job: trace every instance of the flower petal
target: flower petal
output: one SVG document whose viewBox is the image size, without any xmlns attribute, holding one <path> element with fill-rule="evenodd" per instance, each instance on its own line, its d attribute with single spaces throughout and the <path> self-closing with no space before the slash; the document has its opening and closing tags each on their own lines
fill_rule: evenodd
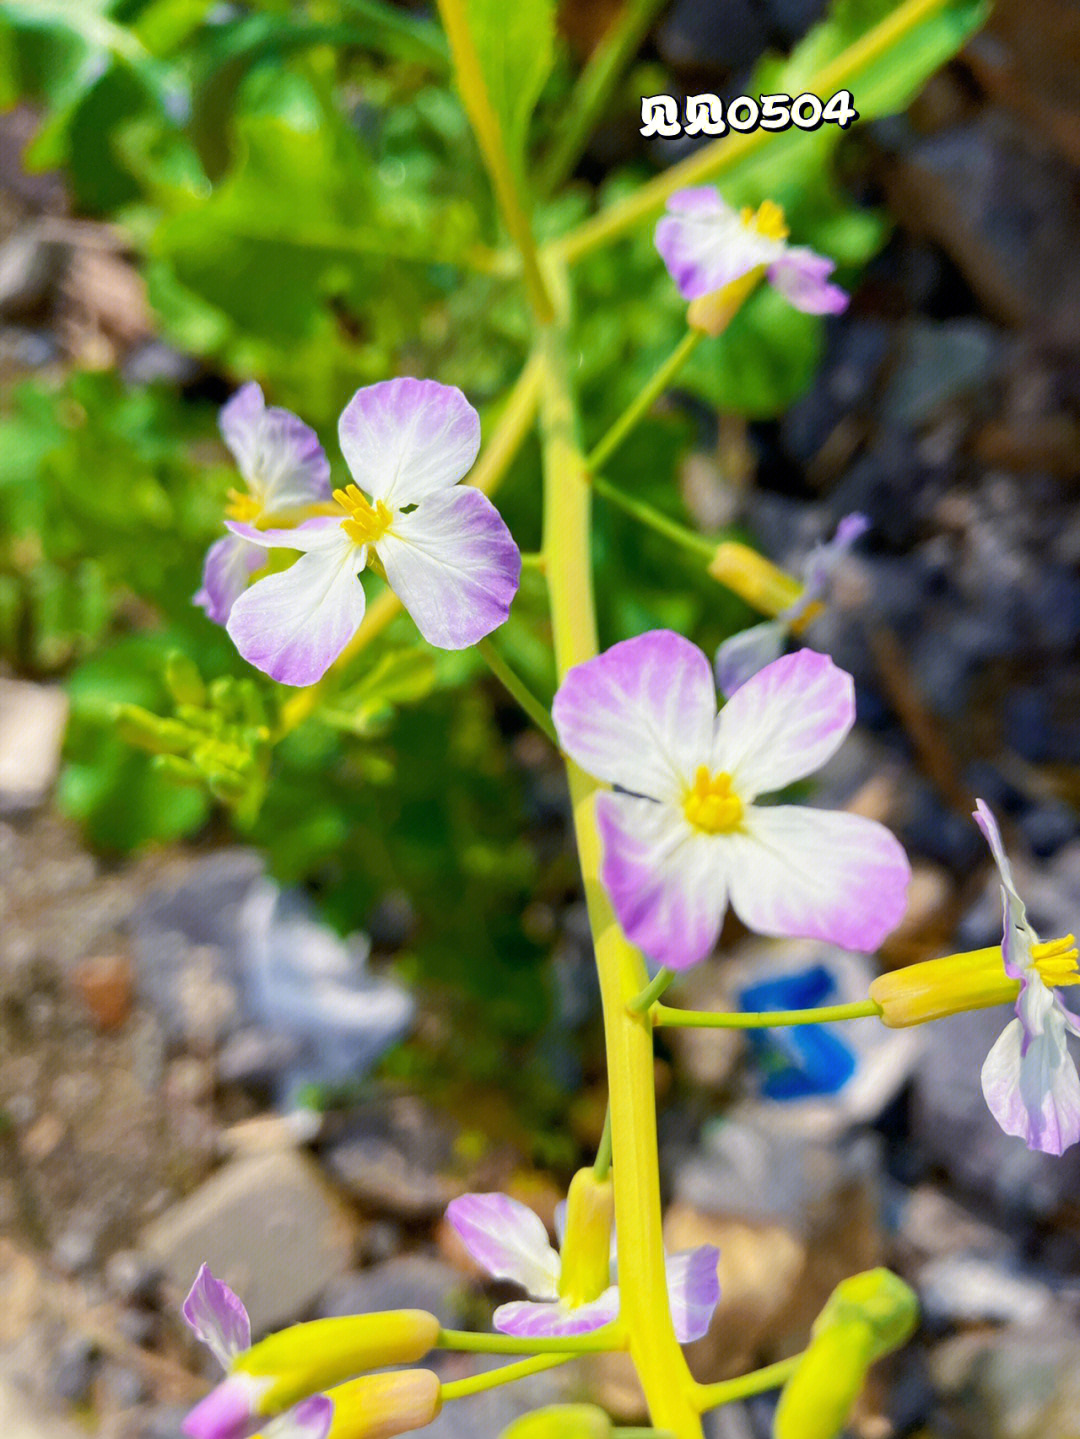
<svg viewBox="0 0 1080 1439">
<path fill-rule="evenodd" d="M 831 539 L 816 545 L 807 558 L 803 570 L 803 590 L 796 601 L 780 617 L 790 625 L 795 624 L 813 604 L 827 598 L 837 567 L 854 544 L 871 527 L 867 517 L 859 513 L 851 513 L 841 518 Z"/>
<path fill-rule="evenodd" d="M 765 237 L 752 227 L 744 225 L 738 212 L 730 208 L 714 187 L 698 187 L 674 193 L 668 201 L 668 213 L 656 224 L 655 245 L 684 299 L 691 300 L 720 289 L 758 267 L 772 263 L 784 252 L 783 242 Z"/>
<path fill-rule="evenodd" d="M 973 816 L 989 845 L 1000 876 L 1003 907 L 1003 931 L 1002 952 L 1005 971 L 1013 978 L 1022 978 L 1033 965 L 1032 947 L 1039 941 L 1026 917 L 1026 907 L 1017 890 L 996 819 L 989 807 L 983 800 L 977 799 Z"/>
<path fill-rule="evenodd" d="M 395 509 L 418 502 L 424 497 L 454 485 L 470 470 L 480 446 L 479 416 L 459 389 L 429 380 L 402 378 L 381 382 L 358 390 L 345 408 L 338 423 L 341 448 L 352 475 L 361 489 Z"/>
<path fill-rule="evenodd" d="M 776 619 L 759 623 L 724 640 L 718 648 L 714 664 L 717 686 L 721 694 L 729 698 L 750 678 L 783 654 L 788 632 L 787 624 Z"/>
<path fill-rule="evenodd" d="M 201 1267 L 182 1307 L 182 1316 L 197 1338 L 209 1348 L 224 1369 L 228 1369 L 236 1356 L 251 1347 L 251 1329 L 247 1312 L 241 1300 L 227 1285 L 213 1276 L 205 1262 Z"/>
<path fill-rule="evenodd" d="M 836 751 L 855 721 L 854 685 L 851 676 L 836 666 L 829 656 L 804 648 L 767 665 L 737 690 L 724 706 L 718 720 L 712 756 L 713 769 L 731 773 L 734 790 L 745 804 L 760 793 L 776 791 L 816 770 Z"/>
<path fill-rule="evenodd" d="M 619 643 L 568 672 L 553 701 L 553 719 L 563 748 L 585 772 L 636 794 L 659 800 L 677 800 L 692 782 L 698 766 L 707 761 L 716 714 L 715 692 L 708 660 L 699 648 L 671 630 L 656 630 Z"/>
<path fill-rule="evenodd" d="M 578 1307 L 569 1308 L 558 1302 L 540 1303 L 517 1301 L 498 1306 L 493 1317 L 494 1327 L 501 1332 L 531 1338 L 572 1336 L 590 1333 L 616 1320 L 619 1310 L 619 1286 L 612 1285 L 596 1299 Z"/>
<path fill-rule="evenodd" d="M 254 382 L 241 388 L 221 410 L 218 422 L 224 439 L 250 489 L 261 500 L 264 511 L 272 511 L 330 497 L 330 465 L 315 432 L 290 411 L 277 407 L 266 407 L 260 387 Z"/>
<path fill-rule="evenodd" d="M 203 572 L 203 585 L 193 598 L 193 603 L 201 607 L 212 622 L 225 625 L 233 603 L 245 589 L 252 573 L 263 566 L 265 561 L 261 548 L 229 533 L 214 543 L 207 552 Z"/>
<path fill-rule="evenodd" d="M 1080 1139 L 1080 1082 L 1074 1062 L 1066 1051 L 1064 1021 L 1059 1017 L 1049 1019 L 1041 1035 L 1029 1036 L 1019 1018 L 1012 1020 L 995 1043 L 984 1063 L 981 1076 L 983 1093 L 991 1113 L 1005 1132 L 1023 1138 L 1030 1149 L 1058 1155 Z"/>
<path fill-rule="evenodd" d="M 365 610 L 364 592 L 357 576 L 365 551 L 347 542 L 334 551 L 305 553 L 287 570 L 262 578 L 235 601 L 226 628 L 243 658 L 281 683 L 298 686 L 316 683 L 334 661 L 358 629 Z"/>
<path fill-rule="evenodd" d="M 715 1246 L 707 1245 L 692 1250 L 669 1255 L 666 1260 L 666 1273 L 669 1302 L 676 1335 L 680 1343 L 688 1343 L 700 1338 L 707 1332 L 720 1296 L 718 1273 L 719 1251 Z"/>
<path fill-rule="evenodd" d="M 463 1194 L 448 1205 L 447 1216 L 473 1257 L 495 1277 L 507 1279 L 522 1285 L 533 1298 L 553 1300 L 557 1297 L 560 1268 L 559 1256 L 550 1244 L 545 1226 L 536 1213 L 515 1199 L 502 1193 Z"/>
<path fill-rule="evenodd" d="M 327 1439 L 332 1425 L 334 1405 L 326 1395 L 317 1395 L 303 1401 L 265 1426 L 262 1439 Z"/>
<path fill-rule="evenodd" d="M 792 806 L 752 807 L 745 812 L 742 832 L 723 837 L 732 906 L 746 926 L 765 935 L 824 940 L 851 950 L 872 952 L 904 915 L 910 867 L 902 846 L 884 826 L 857 815 Z"/>
<path fill-rule="evenodd" d="M 835 268 L 835 262 L 805 247 L 790 247 L 770 265 L 767 274 L 768 281 L 795 308 L 806 313 L 818 315 L 842 313 L 849 304 L 849 294 L 827 280 Z"/>
<path fill-rule="evenodd" d="M 475 488 L 463 487 L 425 497 L 411 513 L 396 515 L 392 528 L 374 545 L 390 585 L 428 642 L 443 649 L 460 649 L 476 643 L 505 621 L 519 584 L 521 555 L 506 525 L 490 500 Z"/>
<path fill-rule="evenodd" d="M 191 1439 L 241 1439 L 250 1432 L 253 1420 L 257 1417 L 260 1394 L 272 1380 L 255 1380 L 251 1375 L 239 1373 L 229 1376 L 188 1413 L 181 1425 L 181 1432 Z"/>
<path fill-rule="evenodd" d="M 719 837 L 705 834 L 689 824 L 678 807 L 623 794 L 601 794 L 596 801 L 596 818 L 603 846 L 602 878 L 625 936 L 653 961 L 672 969 L 684 969 L 706 957 L 716 945 L 728 899 Z"/>
<path fill-rule="evenodd" d="M 261 529 L 249 523 L 227 520 L 226 527 L 234 535 L 264 549 L 286 548 L 302 552 L 329 551 L 348 545 L 355 547 L 343 530 L 341 521 L 331 516 L 319 516 L 294 527 Z"/>
</svg>

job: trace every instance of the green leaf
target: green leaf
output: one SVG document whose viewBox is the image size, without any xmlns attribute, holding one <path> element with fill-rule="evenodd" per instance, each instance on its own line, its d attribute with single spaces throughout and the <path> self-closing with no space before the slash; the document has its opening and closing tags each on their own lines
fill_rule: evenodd
<svg viewBox="0 0 1080 1439">
<path fill-rule="evenodd" d="M 506 152 L 519 177 L 524 173 L 529 120 L 554 63 L 555 5 L 552 0 L 531 0 L 527 3 L 509 3 L 505 0 L 466 0 L 468 21 L 490 100 L 501 125 Z"/>
</svg>

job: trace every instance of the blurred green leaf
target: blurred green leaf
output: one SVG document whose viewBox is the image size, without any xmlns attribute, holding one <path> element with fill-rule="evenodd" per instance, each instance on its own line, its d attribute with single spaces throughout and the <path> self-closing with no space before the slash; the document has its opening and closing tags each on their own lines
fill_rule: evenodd
<svg viewBox="0 0 1080 1439">
<path fill-rule="evenodd" d="M 532 0 L 526 4 L 507 4 L 505 0 L 466 0 L 468 22 L 491 103 L 500 122 L 506 149 L 512 164 L 521 176 L 524 172 L 529 120 L 554 63 L 555 7 L 551 0 Z"/>
</svg>

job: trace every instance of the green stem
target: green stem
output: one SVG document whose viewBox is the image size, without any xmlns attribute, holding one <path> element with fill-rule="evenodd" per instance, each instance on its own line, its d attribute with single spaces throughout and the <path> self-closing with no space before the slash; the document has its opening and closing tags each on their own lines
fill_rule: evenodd
<svg viewBox="0 0 1080 1439">
<path fill-rule="evenodd" d="M 586 457 L 586 465 L 594 474 L 603 468 L 606 462 L 651 408 L 656 399 L 663 393 L 705 336 L 703 331 L 689 328 L 686 334 L 672 353 L 660 366 L 630 405 L 612 425 Z"/>
<path fill-rule="evenodd" d="M 611 1169 L 612 1155 L 611 1109 L 609 1104 L 606 1110 L 604 1124 L 593 1167 L 594 1174 L 597 1180 L 602 1180 L 606 1178 Z"/>
<path fill-rule="evenodd" d="M 549 712 L 501 657 L 489 639 L 483 639 L 477 643 L 476 649 L 494 675 L 526 714 L 558 750 L 559 741 Z"/>
<path fill-rule="evenodd" d="M 561 117 L 558 136 L 541 167 L 538 189 L 541 194 L 552 194 L 572 172 L 598 122 L 608 109 L 611 95 L 621 75 L 637 51 L 664 0 L 628 0 L 591 55 L 577 81 L 568 106 Z"/>
<path fill-rule="evenodd" d="M 591 480 L 591 487 L 599 495 L 637 520 L 680 546 L 706 558 L 711 561 L 716 553 L 716 542 L 710 540 L 677 521 L 665 515 L 646 502 L 627 494 L 609 481 L 595 475 Z"/>
<path fill-rule="evenodd" d="M 658 213 L 675 191 L 711 181 L 766 145 L 778 132 L 760 130 L 721 137 L 667 170 L 565 235 L 551 247 L 552 256 L 571 264 Z M 886 17 L 825 66 L 801 82 L 801 90 L 824 97 L 843 87 L 858 92 L 857 80 L 861 72 L 897 46 L 914 27 L 945 8 L 949 0 L 903 0 Z"/>
<path fill-rule="evenodd" d="M 655 1025 L 669 1027 L 743 1029 L 766 1028 L 835 1022 L 870 1017 L 879 1017 L 883 1011 L 872 998 L 846 1004 L 788 1011 L 723 1013 L 672 1009 L 660 1003 L 653 1008 L 653 1021 Z"/>
<path fill-rule="evenodd" d="M 665 967 L 661 967 L 657 974 L 639 994 L 629 1001 L 627 1008 L 633 1013 L 641 1013 L 649 1010 L 653 1004 L 666 990 L 675 978 L 675 972 Z"/>
<path fill-rule="evenodd" d="M 443 1384 L 440 1389 L 443 1402 L 468 1397 L 530 1376 L 565 1363 L 578 1356 L 571 1353 L 556 1354 L 542 1354 L 467 1378 Z"/>
<path fill-rule="evenodd" d="M 538 571 L 543 574 L 545 570 L 545 558 L 541 552 L 521 552 L 521 560 L 523 569 L 533 569 Z"/>
<path fill-rule="evenodd" d="M 782 1386 L 794 1372 L 803 1355 L 797 1355 L 791 1358 L 736 1378 L 698 1387 L 698 1401 L 701 1412 L 709 1409 Z"/>
<path fill-rule="evenodd" d="M 583 1335 L 552 1338 L 534 1338 L 487 1332 L 460 1331 L 441 1328 L 435 1347 L 465 1352 L 516 1355 L 558 1354 L 570 1356 L 577 1353 L 610 1352 L 623 1347 L 622 1333 L 617 1325 L 608 1325 Z"/>
</svg>

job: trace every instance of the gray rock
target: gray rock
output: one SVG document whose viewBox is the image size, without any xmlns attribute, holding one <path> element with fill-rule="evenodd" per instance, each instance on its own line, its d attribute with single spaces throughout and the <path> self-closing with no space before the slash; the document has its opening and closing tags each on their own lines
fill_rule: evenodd
<svg viewBox="0 0 1080 1439">
<path fill-rule="evenodd" d="M 941 1394 L 951 1433 L 958 1439 L 1075 1439 L 1080 1401 L 1080 1334 L 1074 1325 L 1055 1324 L 1035 1327 L 1008 1329 L 995 1334 L 962 1335 L 939 1346 L 931 1356 L 931 1373 Z"/>
<path fill-rule="evenodd" d="M 993 326 L 981 320 L 958 319 L 940 322 L 920 321 L 912 323 L 904 332 L 898 364 L 892 375 L 882 403 L 884 422 L 912 429 L 928 420 L 949 401 L 978 390 L 990 380 L 999 347 L 998 335 Z"/>
<path fill-rule="evenodd" d="M 940 1258 L 922 1267 L 917 1276 L 917 1285 L 923 1314 L 929 1322 L 970 1323 L 992 1323 L 1032 1326 L 1050 1318 L 1058 1307 L 1053 1290 L 1045 1279 L 997 1256 L 970 1254 L 957 1254 Z"/>
<path fill-rule="evenodd" d="M 419 1252 L 394 1258 L 370 1268 L 339 1276 L 326 1289 L 320 1299 L 318 1309 L 320 1318 L 404 1308 L 418 1308 L 434 1314 L 445 1327 L 460 1328 L 470 1313 L 472 1293 L 468 1279 L 459 1271 L 437 1257 Z"/>
<path fill-rule="evenodd" d="M 354 1113 L 343 1133 L 329 1143 L 321 1155 L 329 1172 L 362 1206 L 412 1221 L 437 1217 L 460 1189 L 452 1174 L 456 1127 L 414 1096 L 400 1096 L 362 1106 Z"/>
<path fill-rule="evenodd" d="M 64 1340 L 57 1348 L 49 1375 L 49 1387 L 54 1397 L 68 1405 L 84 1404 L 88 1399 L 97 1368 L 97 1355 L 94 1345 L 80 1335 Z"/>
<path fill-rule="evenodd" d="M 0 247 L 0 315 L 7 317 L 26 317 L 40 310 L 45 306 L 67 263 L 68 247 L 49 237 L 44 222 L 30 222 L 14 232 Z"/>
<path fill-rule="evenodd" d="M 41 685 L 0 677 L 0 814 L 16 813 L 34 808 L 44 800 L 57 775 L 68 714 L 67 695 L 58 687 Z"/>
<path fill-rule="evenodd" d="M 203 1261 L 241 1295 L 257 1333 L 303 1316 L 329 1282 L 349 1268 L 356 1241 L 356 1224 L 326 1187 L 315 1164 L 306 1156 L 286 1149 L 235 1158 L 191 1194 L 165 1212 L 142 1235 L 143 1246 L 159 1264 L 177 1295 L 185 1294 Z"/>
<path fill-rule="evenodd" d="M 118 1250 L 107 1259 L 104 1271 L 105 1283 L 111 1295 L 124 1303 L 147 1303 L 154 1299 L 161 1276 L 160 1267 L 151 1257 L 134 1250 Z"/>
</svg>

